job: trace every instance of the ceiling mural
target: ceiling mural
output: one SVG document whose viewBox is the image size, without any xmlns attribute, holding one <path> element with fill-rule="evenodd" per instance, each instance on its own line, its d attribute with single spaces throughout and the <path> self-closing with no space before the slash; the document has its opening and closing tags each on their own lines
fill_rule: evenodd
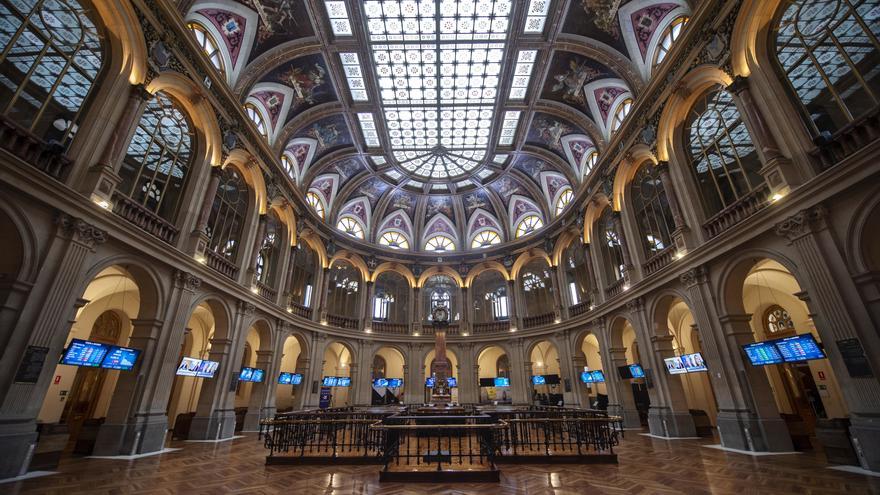
<svg viewBox="0 0 880 495">
<path fill-rule="evenodd" d="M 466 242 L 479 230 L 496 229 L 501 239 L 513 240 L 514 219 L 528 211 L 538 214 L 546 226 L 552 223 L 561 197 L 571 198 L 601 159 L 601 151 L 624 120 L 638 93 L 647 80 L 659 49 L 661 33 L 691 10 L 684 0 L 570 0 L 563 24 L 564 51 L 552 45 L 536 49 L 535 40 L 546 40 L 548 15 L 554 12 L 556 1 L 474 0 L 402 2 L 398 0 L 370 0 L 354 4 L 354 0 L 197 0 L 186 18 L 203 26 L 197 36 L 211 36 L 217 47 L 211 63 L 225 75 L 230 87 L 243 88 L 249 114 L 297 185 L 320 196 L 332 225 L 344 214 L 364 224 L 366 241 L 377 242 L 381 229 L 396 229 L 410 237 L 410 250 L 422 251 L 427 231 L 443 232 Z M 536 157 L 534 147 L 556 155 L 560 160 Z M 455 250 L 483 249 L 462 243 L 457 241 Z M 524 235 L 535 235 L 540 226 Z"/>
</svg>

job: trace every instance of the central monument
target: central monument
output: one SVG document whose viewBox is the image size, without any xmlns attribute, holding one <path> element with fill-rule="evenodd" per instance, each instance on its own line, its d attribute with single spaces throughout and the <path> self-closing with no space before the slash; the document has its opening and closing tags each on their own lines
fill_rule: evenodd
<svg viewBox="0 0 880 495">
<path fill-rule="evenodd" d="M 432 324 L 434 329 L 435 339 L 435 358 L 431 368 L 431 375 L 434 380 L 434 387 L 432 388 L 431 401 L 434 405 L 443 404 L 451 403 L 451 392 L 446 379 L 450 376 L 450 367 L 449 362 L 446 356 L 446 344 L 445 339 L 446 333 L 449 323 L 449 312 L 448 308 L 442 305 L 437 305 L 432 310 Z"/>
</svg>

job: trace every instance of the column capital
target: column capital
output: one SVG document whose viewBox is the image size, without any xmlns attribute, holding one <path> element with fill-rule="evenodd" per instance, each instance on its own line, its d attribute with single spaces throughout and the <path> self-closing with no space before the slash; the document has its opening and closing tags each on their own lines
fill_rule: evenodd
<svg viewBox="0 0 880 495">
<path fill-rule="evenodd" d="M 108 236 L 107 232 L 78 218 L 72 216 L 65 213 L 59 213 L 56 218 L 56 223 L 64 234 L 68 235 L 73 241 L 84 246 L 89 249 L 94 249 L 97 245 L 102 244 L 107 240 Z"/>
<path fill-rule="evenodd" d="M 241 314 L 248 316 L 253 316 L 255 312 L 256 308 L 253 304 L 247 301 L 239 300 L 237 306 L 237 311 Z"/>
<path fill-rule="evenodd" d="M 679 279 L 682 284 L 689 288 L 693 287 L 697 285 L 706 283 L 708 280 L 708 268 L 704 265 L 700 265 L 679 275 Z"/>
<path fill-rule="evenodd" d="M 634 313 L 642 311 L 644 308 L 644 302 L 641 297 L 636 297 L 626 302 L 626 306 L 630 313 Z"/>
<path fill-rule="evenodd" d="M 176 286 L 191 292 L 193 292 L 199 289 L 203 280 L 189 272 L 181 270 L 176 270 L 174 274 L 175 282 Z"/>
<path fill-rule="evenodd" d="M 811 234 L 826 227 L 826 219 L 828 215 L 828 211 L 826 207 L 820 204 L 800 211 L 784 220 L 776 225 L 774 230 L 777 235 L 787 238 L 790 242 L 798 239 L 806 235 Z"/>
<path fill-rule="evenodd" d="M 131 86 L 131 96 L 140 100 L 141 101 L 147 101 L 153 97 L 153 94 L 148 91 L 146 84 L 135 84 Z"/>
<path fill-rule="evenodd" d="M 749 78 L 741 75 L 736 75 L 730 85 L 727 86 L 727 90 L 735 94 L 740 94 L 740 93 L 749 89 Z"/>
</svg>

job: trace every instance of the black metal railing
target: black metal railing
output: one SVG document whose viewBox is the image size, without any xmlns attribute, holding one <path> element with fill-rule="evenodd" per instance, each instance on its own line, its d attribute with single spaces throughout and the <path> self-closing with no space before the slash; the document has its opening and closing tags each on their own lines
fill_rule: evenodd
<svg viewBox="0 0 880 495">
<path fill-rule="evenodd" d="M 383 431 L 370 429 L 371 425 L 380 424 L 384 418 L 394 412 L 376 413 L 339 410 L 330 412 L 304 411 L 293 413 L 279 414 L 275 418 L 261 422 L 260 435 L 268 451 L 267 464 L 313 463 L 318 464 L 329 461 L 359 464 L 381 463 L 384 445 Z"/>
</svg>

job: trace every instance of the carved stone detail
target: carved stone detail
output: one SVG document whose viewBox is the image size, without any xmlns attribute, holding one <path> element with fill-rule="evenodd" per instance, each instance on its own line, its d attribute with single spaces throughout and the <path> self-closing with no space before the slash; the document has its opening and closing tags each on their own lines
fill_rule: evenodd
<svg viewBox="0 0 880 495">
<path fill-rule="evenodd" d="M 704 283 L 708 280 L 708 269 L 704 266 L 698 266 L 679 275 L 680 282 L 689 288 L 699 284 Z"/>
<path fill-rule="evenodd" d="M 191 273 L 180 270 L 175 272 L 175 279 L 178 286 L 188 291 L 192 292 L 197 290 L 201 287 L 202 281 L 201 279 Z"/>
<path fill-rule="evenodd" d="M 108 236 L 107 232 L 96 227 L 88 223 L 83 220 L 69 215 L 65 213 L 61 213 L 56 217 L 56 222 L 64 233 L 71 236 L 74 241 L 84 245 L 90 249 L 94 249 L 96 245 L 102 244 L 107 241 Z"/>
<path fill-rule="evenodd" d="M 828 213 L 826 208 L 822 205 L 817 205 L 803 210 L 775 225 L 775 233 L 780 236 L 792 241 L 821 229 L 825 227 L 825 219 Z"/>
</svg>

